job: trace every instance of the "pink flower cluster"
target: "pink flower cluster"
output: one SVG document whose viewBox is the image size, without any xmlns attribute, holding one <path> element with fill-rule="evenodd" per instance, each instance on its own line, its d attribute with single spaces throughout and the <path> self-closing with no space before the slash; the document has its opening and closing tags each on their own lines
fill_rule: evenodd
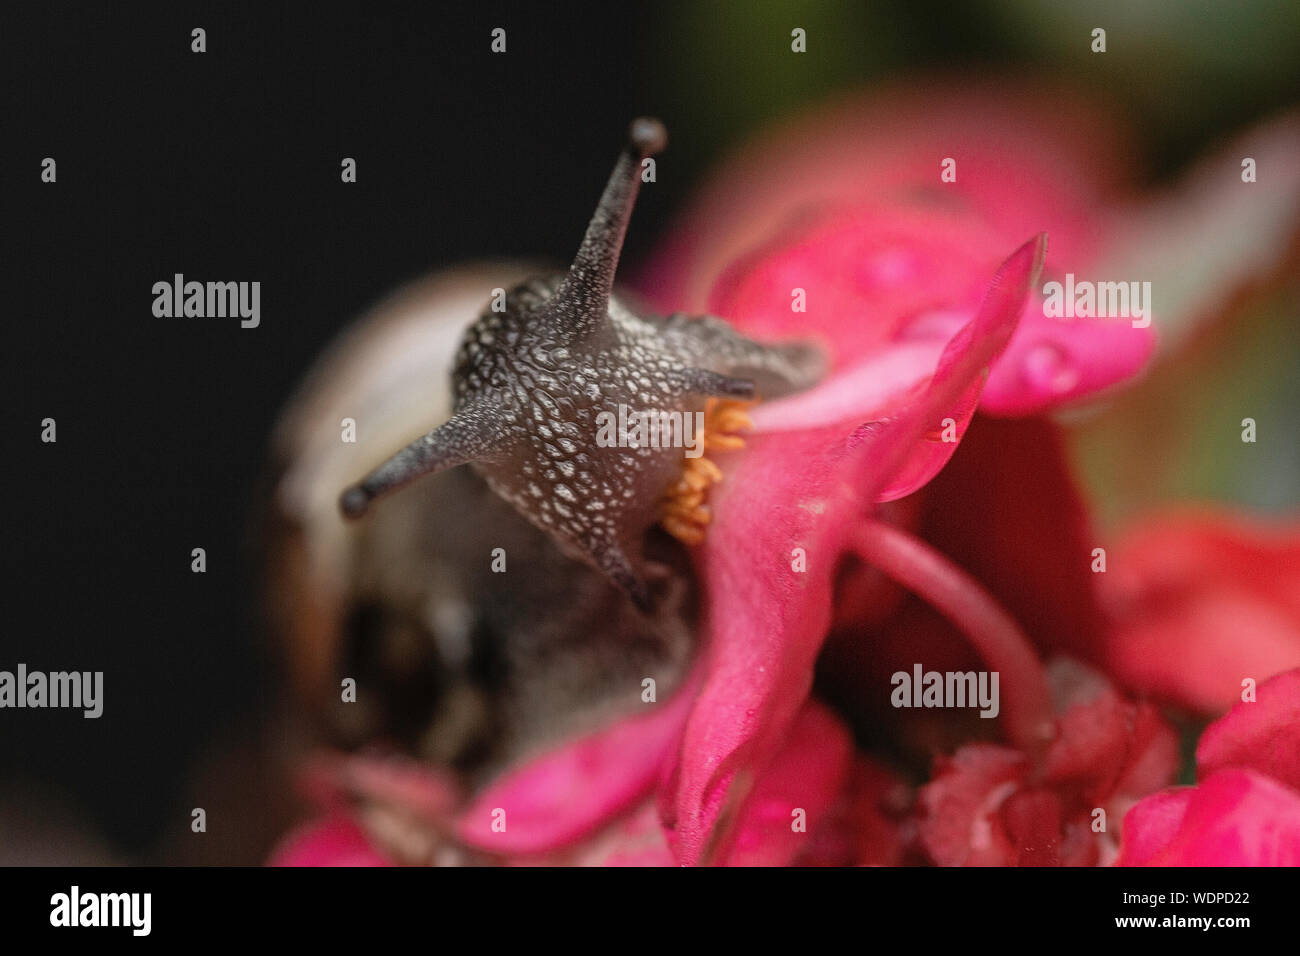
<svg viewBox="0 0 1300 956">
<path fill-rule="evenodd" d="M 386 794 L 424 822 L 438 843 L 513 863 L 640 865 L 935 864 L 946 865 L 1297 864 L 1300 851 L 1300 528 L 1263 529 L 1232 515 L 1197 511 L 1159 517 L 1100 541 L 1051 414 L 1133 380 L 1153 358 L 1163 318 L 1159 295 L 1150 327 L 1121 318 L 1055 318 L 1044 315 L 1042 282 L 1069 274 L 1113 282 L 1150 278 L 1160 254 L 1118 256 L 1172 227 L 1167 197 L 1133 200 L 1123 194 L 1127 157 L 1109 120 L 1058 91 L 1002 89 L 955 93 L 945 87 L 854 98 L 764 136 L 722 166 L 639 277 L 640 290 L 667 311 L 714 312 L 756 338 L 817 337 L 832 358 L 831 375 L 812 391 L 757 406 L 745 449 L 727 453 L 697 567 L 707 600 L 704 650 L 693 681 L 671 699 L 509 771 L 481 792 L 461 795 L 438 770 L 348 759 L 332 767 L 331 812 L 285 840 L 273 860 L 283 865 L 384 863 L 364 822 L 348 812 L 347 791 Z M 997 670 L 1002 710 L 994 722 L 947 710 L 903 712 L 889 706 L 890 675 L 919 663 L 932 670 Z M 1221 262 L 1215 279 L 1177 297 L 1181 320 L 1211 315 L 1271 262 Z M 1199 739 L 1196 787 L 1178 787 L 1179 739 L 1160 708 L 1215 718 Z M 1203 171 L 1183 206 L 1241 187 L 1235 150 Z M 1250 186 L 1294 207 L 1295 177 Z M 1265 132 L 1257 153 L 1297 139 L 1291 119 Z M 940 180 L 943 159 L 955 159 L 956 181 Z M 1108 569 L 1094 570 L 1094 549 L 1105 546 Z"/>
</svg>

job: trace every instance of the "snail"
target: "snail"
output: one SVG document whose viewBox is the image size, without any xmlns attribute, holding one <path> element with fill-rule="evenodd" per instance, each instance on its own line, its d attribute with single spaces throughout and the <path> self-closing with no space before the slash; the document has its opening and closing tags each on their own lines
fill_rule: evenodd
<svg viewBox="0 0 1300 956">
<path fill-rule="evenodd" d="M 324 357 L 283 415 L 274 439 L 273 497 L 266 541 L 273 626 L 284 635 L 297 685 L 328 710 L 336 737 L 349 744 L 387 738 L 420 758 L 484 775 L 580 727 L 638 703 L 643 678 L 653 676 L 664 693 L 680 682 L 696 649 L 696 590 L 689 549 L 707 535 L 709 487 L 726 476 L 716 461 L 672 442 L 602 441 L 601 428 L 611 417 L 681 415 L 703 422 L 705 452 L 741 445 L 748 404 L 807 389 L 824 373 L 823 355 L 806 343 L 765 344 L 743 336 L 718 316 L 650 315 L 613 284 L 644 161 L 667 145 L 663 124 L 645 117 L 634 121 L 569 270 L 536 274 L 524 264 L 472 265 L 435 277 L 383 304 Z M 337 703 L 340 675 L 357 680 L 357 704 Z M 339 421 L 357 422 L 357 442 L 339 442 Z M 510 291 L 483 307 L 491 289 Z"/>
<path fill-rule="evenodd" d="M 708 398 L 753 399 L 759 379 L 770 398 L 813 384 L 820 372 L 819 354 L 806 345 L 767 346 L 740 335 L 721 319 L 638 315 L 613 293 L 615 271 L 639 183 L 640 161 L 664 148 L 667 133 L 657 120 L 643 118 L 632 122 L 627 140 L 568 273 L 532 279 L 510 291 L 503 311 L 485 310 L 464 337 L 453 370 L 455 402 L 452 418 L 397 453 L 342 496 L 341 507 L 350 518 L 362 515 L 371 501 L 426 474 L 469 463 L 526 518 L 555 537 L 565 551 L 586 560 L 626 591 L 641 608 L 648 609 L 651 596 L 636 568 L 641 534 L 661 516 L 682 537 L 695 537 L 680 518 L 706 524 L 706 512 L 698 501 L 664 514 L 659 498 L 672 479 L 681 477 L 683 454 L 675 448 L 599 446 L 599 416 L 672 412 L 702 415 Z"/>
</svg>

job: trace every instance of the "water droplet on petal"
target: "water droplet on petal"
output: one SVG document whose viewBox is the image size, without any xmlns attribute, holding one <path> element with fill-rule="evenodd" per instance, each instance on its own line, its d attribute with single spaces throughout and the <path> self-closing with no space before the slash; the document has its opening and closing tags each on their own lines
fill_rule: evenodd
<svg viewBox="0 0 1300 956">
<path fill-rule="evenodd" d="M 1053 343 L 1043 343 L 1034 347 L 1026 357 L 1023 368 L 1023 372 L 1026 382 L 1038 390 L 1058 394 L 1067 393 L 1078 384 L 1080 376 L 1079 369 L 1072 364 L 1063 350 Z"/>
</svg>

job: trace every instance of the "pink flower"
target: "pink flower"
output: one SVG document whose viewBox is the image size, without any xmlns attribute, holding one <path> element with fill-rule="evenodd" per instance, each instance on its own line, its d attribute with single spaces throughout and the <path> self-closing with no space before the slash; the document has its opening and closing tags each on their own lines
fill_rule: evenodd
<svg viewBox="0 0 1300 956">
<path fill-rule="evenodd" d="M 731 785 L 768 760 L 809 689 L 832 615 L 833 574 L 844 557 L 861 551 L 855 531 L 881 504 L 908 496 L 932 479 L 958 448 L 978 404 L 1017 414 L 1041 411 L 1112 385 L 1137 371 L 1152 349 L 1150 329 L 1101 319 L 1067 322 L 1044 318 L 1037 282 L 1046 244 L 1024 245 L 1004 263 L 979 309 L 975 306 L 997 248 L 1014 236 L 1060 225 L 1067 257 L 1079 257 L 1096 239 L 1086 161 L 1064 144 L 1038 140 L 1019 150 L 1033 126 L 984 98 L 973 104 L 909 98 L 834 109 L 746 150 L 715 179 L 642 283 L 660 301 L 710 308 L 757 337 L 821 334 L 834 360 L 831 378 L 807 393 L 759 407 L 748 449 L 724 467 L 728 477 L 713 502 L 715 519 L 699 563 L 712 600 L 707 678 L 689 721 L 664 813 L 680 858 L 689 864 L 709 858 L 707 849 L 736 798 Z M 1020 677 L 1007 718 L 1021 742 L 1043 732 L 1051 713 L 1036 662 L 1018 651 L 999 661 Z M 964 157 L 953 189 L 939 182 L 939 158 L 955 154 Z M 947 151 L 901 132 L 903 127 L 940 130 Z M 1062 169 L 1080 170 L 1067 191 L 1050 187 Z M 794 548 L 808 557 L 806 573 L 791 573 Z M 997 501 L 989 523 L 1015 509 L 1012 501 Z M 801 289 L 808 311 L 793 311 L 792 299 Z M 1016 641 L 983 647 L 997 658 Z M 996 532 L 984 541 L 1003 539 L 1012 553 L 1019 543 Z M 1034 453 L 1051 462 L 1052 441 Z M 1086 588 L 1071 597 L 1087 606 Z"/>
<path fill-rule="evenodd" d="M 1196 750 L 1198 785 L 1161 791 L 1133 806 L 1125 820 L 1119 865 L 1208 866 L 1251 865 L 1300 866 L 1300 668 L 1279 675 L 1258 686 L 1256 700 L 1243 700 L 1205 731 Z"/>
<path fill-rule="evenodd" d="M 1141 279 L 1103 271 L 1114 244 L 1164 220 L 1118 206 L 1119 152 L 1104 120 L 1054 91 L 986 90 L 966 94 L 946 88 L 852 100 L 760 139 L 723 167 L 643 274 L 639 287 L 665 310 L 712 311 L 756 338 L 818 337 L 833 360 L 829 378 L 807 392 L 758 406 L 745 448 L 719 458 L 725 477 L 712 497 L 713 520 L 696 562 L 707 600 L 703 658 L 690 684 L 647 716 L 624 719 L 511 769 L 481 791 L 442 802 L 436 781 L 422 797 L 342 770 L 344 794 L 360 795 L 478 859 L 518 863 L 691 864 L 1096 863 L 1113 856 L 1113 835 L 1093 828 L 1096 809 L 1117 820 L 1134 801 L 1168 784 L 1177 763 L 1172 733 L 1151 707 L 1122 697 L 1104 676 L 1073 663 L 1044 670 L 1043 658 L 1064 653 L 1097 664 L 1105 658 L 1104 627 L 1087 561 L 1094 539 L 1053 425 L 1035 417 L 1117 386 L 1139 373 L 1154 349 L 1151 327 L 1125 319 L 1054 319 L 1044 314 L 1040 278 Z M 986 667 L 1002 674 L 1002 746 L 980 741 L 981 721 L 915 719 L 899 731 L 899 743 L 926 754 L 950 753 L 918 795 L 884 762 L 857 752 L 847 720 L 880 708 L 889 727 L 888 673 L 918 661 L 933 669 Z M 322 846 L 353 854 L 352 835 L 325 828 Z M 811 694 L 819 666 L 843 714 Z M 1184 305 L 1189 314 L 1219 299 L 1217 286 Z M 956 159 L 956 182 L 940 181 L 942 159 Z M 299 841 L 279 859 L 312 858 Z M 1044 123 L 1067 112 L 1071 123 Z"/>
</svg>

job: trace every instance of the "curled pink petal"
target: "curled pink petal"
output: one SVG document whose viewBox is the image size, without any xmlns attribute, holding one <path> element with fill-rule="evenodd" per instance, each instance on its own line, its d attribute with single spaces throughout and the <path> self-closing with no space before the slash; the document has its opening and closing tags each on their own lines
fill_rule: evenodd
<svg viewBox="0 0 1300 956">
<path fill-rule="evenodd" d="M 889 501 L 910 494 L 934 476 L 955 452 L 958 442 L 946 440 L 942 430 L 948 418 L 961 435 L 973 414 L 988 367 L 1004 349 L 1016 327 L 1028 292 L 1039 276 L 1047 248 L 1047 236 L 1043 234 L 1021 246 L 1000 266 L 974 316 L 947 345 L 926 390 L 899 410 L 893 419 L 865 444 L 878 459 L 873 468 L 875 501 Z"/>
<path fill-rule="evenodd" d="M 712 595 L 706 680 L 686 725 L 679 761 L 661 806 L 676 851 L 684 864 L 704 860 L 714 828 L 727 829 L 738 814 L 755 771 L 770 759 L 800 709 L 811 685 L 812 669 L 830 620 L 831 574 L 846 546 L 853 517 L 865 503 L 906 493 L 930 478 L 957 445 L 925 438 L 978 390 L 983 373 L 1008 339 L 1043 260 L 1045 236 L 1018 248 L 1000 269 L 974 318 L 955 335 L 941 354 L 934 375 L 923 391 L 906 397 L 888 421 L 855 437 L 850 446 L 833 429 L 755 435 L 744 453 L 722 462 L 726 476 L 713 499 L 714 520 L 701 557 L 703 578 Z"/>
</svg>

